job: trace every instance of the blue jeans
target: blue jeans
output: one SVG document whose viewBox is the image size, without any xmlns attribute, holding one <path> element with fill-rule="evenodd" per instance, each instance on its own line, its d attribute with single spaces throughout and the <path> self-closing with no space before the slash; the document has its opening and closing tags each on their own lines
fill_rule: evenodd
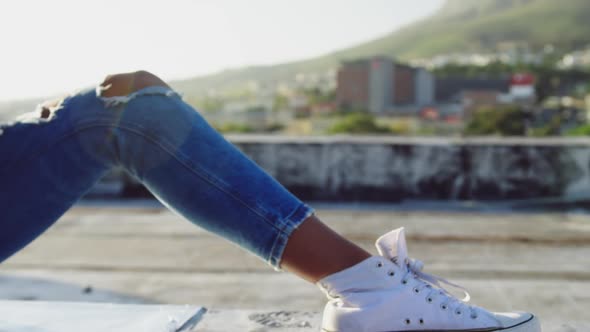
<svg viewBox="0 0 590 332">
<path fill-rule="evenodd" d="M 219 134 L 190 106 L 177 93 L 166 87 L 156 86 L 142 89 L 128 96 L 105 98 L 100 97 L 100 90 L 85 91 L 64 99 L 59 107 L 46 120 L 34 112 L 29 118 L 0 126 L 0 263 L 29 243 L 46 230 L 114 166 L 119 165 L 138 180 L 166 206 L 196 224 L 233 242 L 250 251 L 278 269 L 285 246 L 292 232 L 313 213 L 313 209 L 299 200 Z"/>
</svg>

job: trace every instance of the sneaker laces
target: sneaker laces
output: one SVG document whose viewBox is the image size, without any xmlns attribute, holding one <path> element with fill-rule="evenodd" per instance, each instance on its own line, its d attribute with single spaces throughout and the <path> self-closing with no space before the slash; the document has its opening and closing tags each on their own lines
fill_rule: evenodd
<svg viewBox="0 0 590 332">
<path fill-rule="evenodd" d="M 410 258 L 404 258 L 404 264 L 399 264 L 397 256 L 391 259 L 391 261 L 401 267 L 405 267 L 405 272 L 402 277 L 402 280 L 407 280 L 410 275 L 421 283 L 416 288 L 419 292 L 425 289 L 429 289 L 430 291 L 427 296 L 427 299 L 431 302 L 440 295 L 447 299 L 440 304 L 445 305 L 459 313 L 463 312 L 466 307 L 469 310 L 472 317 L 478 315 L 474 307 L 468 304 L 471 298 L 471 297 L 467 289 L 444 278 L 424 272 L 424 264 L 422 261 Z M 444 285 L 452 287 L 463 292 L 464 296 L 462 299 L 455 297 Z M 454 303 L 454 307 L 450 305 Z"/>
<path fill-rule="evenodd" d="M 430 289 L 427 298 L 428 302 L 433 302 L 436 297 L 443 296 L 444 298 L 441 304 L 442 309 L 451 308 L 458 314 L 461 314 L 466 307 L 469 310 L 472 318 L 477 317 L 477 312 L 474 306 L 467 304 L 470 299 L 470 295 L 467 290 L 463 287 L 438 276 L 424 272 L 424 263 L 418 260 L 409 258 L 406 244 L 404 227 L 392 231 L 380 237 L 376 242 L 376 246 L 380 254 L 391 261 L 405 271 L 401 279 L 407 282 L 410 275 L 420 283 L 415 288 L 416 294 L 425 289 Z M 445 285 L 461 290 L 464 294 L 463 299 L 459 299 L 450 293 L 445 287 Z"/>
</svg>

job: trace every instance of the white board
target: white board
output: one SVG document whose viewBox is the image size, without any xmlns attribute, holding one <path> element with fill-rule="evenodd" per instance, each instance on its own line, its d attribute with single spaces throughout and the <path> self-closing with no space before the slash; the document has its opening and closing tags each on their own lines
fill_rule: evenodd
<svg viewBox="0 0 590 332">
<path fill-rule="evenodd" d="M 131 305 L 98 303 L 15 301 L 0 301 L 0 332 L 103 332 L 108 331 L 115 332 L 119 331 L 132 332 L 173 332 L 190 331 L 198 322 L 206 311 L 205 308 L 195 306 L 165 305 Z"/>
</svg>

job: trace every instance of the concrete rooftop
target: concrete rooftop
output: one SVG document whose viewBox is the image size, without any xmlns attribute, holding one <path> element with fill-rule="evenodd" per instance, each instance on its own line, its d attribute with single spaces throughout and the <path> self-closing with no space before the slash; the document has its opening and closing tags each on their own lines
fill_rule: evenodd
<svg viewBox="0 0 590 332">
<path fill-rule="evenodd" d="M 69 211 L 55 226 L 29 246 L 0 266 L 0 298 L 11 300 L 73 301 L 137 304 L 161 304 L 205 306 L 209 309 L 193 331 L 317 331 L 324 298 L 316 288 L 286 273 L 276 273 L 261 261 L 231 244 L 194 226 L 182 218 L 157 205 L 92 206 L 81 204 Z M 393 209 L 341 205 L 336 209 L 326 206 L 317 206 L 319 217 L 349 238 L 375 253 L 373 242 L 378 236 L 394 228 L 405 226 L 411 256 L 425 261 L 426 271 L 446 277 L 468 288 L 474 303 L 499 311 L 522 309 L 534 312 L 542 319 L 544 331 L 590 331 L 590 281 L 590 215 L 574 213 L 511 213 L 507 212 L 397 211 Z"/>
</svg>

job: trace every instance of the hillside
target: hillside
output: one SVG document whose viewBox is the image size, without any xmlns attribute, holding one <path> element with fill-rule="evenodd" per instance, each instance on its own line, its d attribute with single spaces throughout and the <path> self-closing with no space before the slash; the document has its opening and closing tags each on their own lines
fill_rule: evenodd
<svg viewBox="0 0 590 332">
<path fill-rule="evenodd" d="M 586 45 L 590 42 L 590 35 L 586 32 L 590 31 L 590 2 L 585 0 L 567 0 L 561 1 L 543 0 L 449 0 L 443 8 L 433 16 L 373 41 L 338 53 L 345 55 L 359 55 L 375 53 L 382 53 L 405 58 L 430 56 L 442 53 L 450 53 L 460 51 L 484 51 L 495 50 L 499 44 L 505 42 L 526 43 L 535 48 L 540 48 L 547 44 L 553 44 L 558 48 L 567 50 Z"/>
<path fill-rule="evenodd" d="M 472 51 L 492 51 L 498 49 L 499 45 L 507 43 L 516 44 L 525 43 L 534 48 L 540 48 L 547 44 L 552 44 L 562 50 L 571 50 L 590 43 L 590 0 L 447 0 L 444 6 L 432 16 L 372 41 L 313 59 L 285 64 L 270 66 L 259 66 L 230 70 L 216 74 L 177 82 L 173 84 L 176 88 L 191 94 L 201 92 L 210 88 L 221 88 L 241 83 L 247 80 L 256 80 L 269 83 L 279 80 L 288 79 L 298 72 L 316 72 L 336 66 L 343 60 L 379 54 L 387 55 L 404 60 L 419 57 L 427 57 L 439 54 Z"/>
</svg>

